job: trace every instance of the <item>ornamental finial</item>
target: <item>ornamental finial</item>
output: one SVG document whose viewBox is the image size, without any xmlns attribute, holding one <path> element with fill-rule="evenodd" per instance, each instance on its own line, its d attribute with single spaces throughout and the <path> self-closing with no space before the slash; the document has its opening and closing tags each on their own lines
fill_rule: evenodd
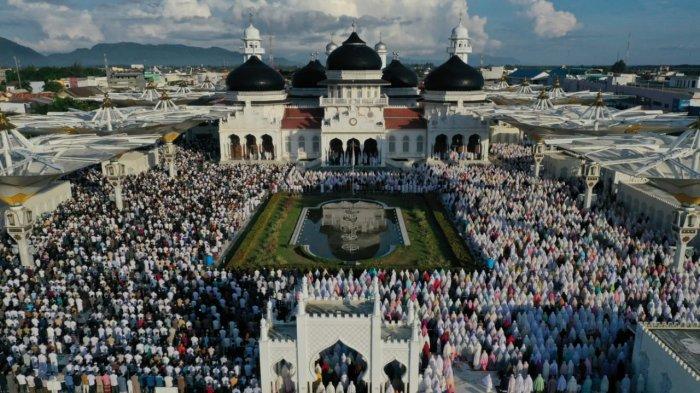
<svg viewBox="0 0 700 393">
<path fill-rule="evenodd" d="M 356 32 L 357 28 L 357 20 L 353 20 L 352 24 L 351 24 L 353 32 Z"/>
</svg>

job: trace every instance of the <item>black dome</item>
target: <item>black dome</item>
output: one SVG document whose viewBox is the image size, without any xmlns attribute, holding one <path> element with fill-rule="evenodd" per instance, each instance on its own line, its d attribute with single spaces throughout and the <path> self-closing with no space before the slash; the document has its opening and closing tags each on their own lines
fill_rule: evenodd
<svg viewBox="0 0 700 393">
<path fill-rule="evenodd" d="M 312 60 L 305 66 L 295 72 L 292 78 L 292 86 L 295 88 L 314 88 L 318 87 L 318 83 L 326 79 L 325 67 L 317 60 Z"/>
<path fill-rule="evenodd" d="M 418 78 L 416 73 L 402 64 L 399 60 L 394 59 L 383 71 L 382 79 L 391 83 L 390 87 L 397 88 L 406 88 L 417 87 L 418 83 Z"/>
<path fill-rule="evenodd" d="M 247 61 L 229 73 L 226 79 L 226 83 L 229 91 L 273 91 L 284 90 L 285 84 L 284 78 L 275 70 L 264 63 L 257 56 L 251 56 Z"/>
<path fill-rule="evenodd" d="M 440 91 L 474 91 L 481 90 L 484 85 L 484 80 L 482 75 L 479 71 L 463 62 L 456 54 L 447 61 L 429 73 L 424 82 L 425 90 Z"/>
<path fill-rule="evenodd" d="M 355 31 L 349 37 L 341 46 L 337 48 L 327 57 L 327 70 L 380 70 L 382 66 L 381 59 L 375 50 L 365 44 L 359 37 Z"/>
</svg>

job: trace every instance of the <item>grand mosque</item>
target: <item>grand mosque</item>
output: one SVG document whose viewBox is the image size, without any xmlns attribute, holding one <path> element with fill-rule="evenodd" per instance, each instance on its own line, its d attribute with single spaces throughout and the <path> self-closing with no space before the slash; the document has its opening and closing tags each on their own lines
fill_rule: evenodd
<svg viewBox="0 0 700 393">
<path fill-rule="evenodd" d="M 219 142 L 222 161 L 264 159 L 314 163 L 325 166 L 342 165 L 401 166 L 416 160 L 458 152 L 473 160 L 488 160 L 489 128 L 487 122 L 467 112 L 468 107 L 485 103 L 484 80 L 480 72 L 466 63 L 472 49 L 468 31 L 461 20 L 449 37 L 446 61 L 428 73 L 420 89 L 418 74 L 401 63 L 396 52 L 389 63 L 387 45 L 380 40 L 373 48 L 364 42 L 353 25 L 353 30 L 340 46 L 331 41 L 326 47 L 326 65 L 315 58 L 295 73 L 289 86 L 277 71 L 262 61 L 263 49 L 260 31 L 251 24 L 243 31 L 244 63 L 228 75 L 226 102 L 235 109 L 219 122 Z"/>
</svg>

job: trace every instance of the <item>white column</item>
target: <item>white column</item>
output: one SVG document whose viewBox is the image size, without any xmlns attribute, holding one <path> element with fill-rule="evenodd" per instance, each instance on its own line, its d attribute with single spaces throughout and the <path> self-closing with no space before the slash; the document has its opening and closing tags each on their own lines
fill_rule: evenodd
<svg viewBox="0 0 700 393">
<path fill-rule="evenodd" d="M 677 233 L 677 240 L 674 258 L 674 267 L 678 270 L 682 270 L 684 265 L 687 246 L 692 239 L 697 235 L 700 224 L 700 214 L 697 210 L 697 206 L 685 205 L 676 210 L 673 228 Z"/>
<path fill-rule="evenodd" d="M 381 304 L 379 299 L 378 280 L 375 276 L 373 285 L 374 287 L 374 307 L 371 319 L 371 338 L 370 371 L 370 382 L 372 386 L 370 393 L 384 393 L 380 390 L 383 377 L 382 362 L 382 346 L 381 331 L 382 325 Z"/>
<path fill-rule="evenodd" d="M 308 327 L 307 329 L 308 319 L 308 315 L 305 311 L 305 303 L 304 301 L 305 293 L 297 293 L 298 299 L 298 307 L 296 319 L 297 338 L 296 339 L 296 367 L 297 371 L 296 376 L 297 388 L 297 392 L 302 393 L 314 393 L 309 391 L 309 383 L 314 380 L 309 369 L 308 364 L 309 359 L 307 337 Z"/>
<path fill-rule="evenodd" d="M 590 209 L 592 204 L 593 189 L 598 182 L 600 177 L 600 166 L 596 163 L 590 163 L 584 165 L 583 172 L 585 179 L 586 186 L 584 206 L 586 209 Z"/>
<path fill-rule="evenodd" d="M 28 238 L 33 227 L 34 220 L 32 211 L 20 204 L 21 205 L 13 205 L 5 212 L 5 226 L 8 233 L 17 244 L 21 264 L 26 267 L 34 267 L 33 257 L 29 250 L 29 242 Z"/>
<path fill-rule="evenodd" d="M 177 172 L 175 164 L 176 154 L 176 149 L 172 142 L 166 142 L 164 148 L 164 161 L 167 165 L 169 177 L 172 179 L 176 178 Z"/>
<path fill-rule="evenodd" d="M 260 321 L 260 336 L 259 345 L 260 377 L 262 393 L 273 393 L 272 385 L 274 377 L 271 372 L 270 355 L 270 340 L 268 334 L 269 327 L 266 319 L 262 318 Z"/>
<path fill-rule="evenodd" d="M 482 140 L 481 147 L 482 153 L 481 151 L 482 157 L 481 161 L 488 162 L 489 160 L 489 143 L 490 143 L 489 139 Z"/>
<path fill-rule="evenodd" d="M 124 164 L 116 160 L 112 160 L 104 166 L 104 174 L 107 180 L 114 188 L 114 196 L 115 202 L 117 209 L 121 211 L 123 209 L 123 205 L 122 190 L 123 182 L 126 177 L 126 169 Z"/>
<path fill-rule="evenodd" d="M 418 392 L 420 378 L 419 371 L 419 365 L 421 352 L 419 336 L 420 328 L 419 318 L 416 317 L 412 322 L 412 336 L 409 344 L 408 371 L 408 388 L 407 393 L 414 393 Z M 414 308 L 413 304 L 409 303 L 410 307 Z"/>
<path fill-rule="evenodd" d="M 544 154 L 545 148 L 544 144 L 539 142 L 533 146 L 534 171 L 534 177 L 540 177 L 541 164 L 544 158 Z"/>
<path fill-rule="evenodd" d="M 122 184 L 120 183 L 116 185 L 114 185 L 114 193 L 115 203 L 118 210 L 123 210 L 123 201 L 122 188 Z"/>
</svg>

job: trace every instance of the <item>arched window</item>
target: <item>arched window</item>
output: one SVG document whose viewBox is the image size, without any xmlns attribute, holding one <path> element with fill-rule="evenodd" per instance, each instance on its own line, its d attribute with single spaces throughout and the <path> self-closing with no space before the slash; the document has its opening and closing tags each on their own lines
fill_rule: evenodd
<svg viewBox="0 0 700 393">
<path fill-rule="evenodd" d="M 317 136 L 313 136 L 312 141 L 312 148 L 314 153 L 319 153 L 320 149 L 320 138 Z"/>
<path fill-rule="evenodd" d="M 286 136 L 285 139 L 285 149 L 287 153 L 290 153 L 292 149 L 292 145 L 291 138 L 290 136 Z"/>
<path fill-rule="evenodd" d="M 391 137 L 390 135 L 388 139 L 389 143 L 389 153 L 394 153 L 396 149 L 396 144 L 395 137 L 392 135 Z"/>
<path fill-rule="evenodd" d="M 298 141 L 298 147 L 300 151 L 305 152 L 305 137 L 303 136 L 299 136 Z"/>
<path fill-rule="evenodd" d="M 404 136 L 402 139 L 402 149 L 403 153 L 408 153 L 410 149 L 410 139 L 408 136 Z"/>
<path fill-rule="evenodd" d="M 423 153 L 424 149 L 424 140 L 422 135 L 419 135 L 416 139 L 416 152 L 419 153 Z"/>
</svg>

